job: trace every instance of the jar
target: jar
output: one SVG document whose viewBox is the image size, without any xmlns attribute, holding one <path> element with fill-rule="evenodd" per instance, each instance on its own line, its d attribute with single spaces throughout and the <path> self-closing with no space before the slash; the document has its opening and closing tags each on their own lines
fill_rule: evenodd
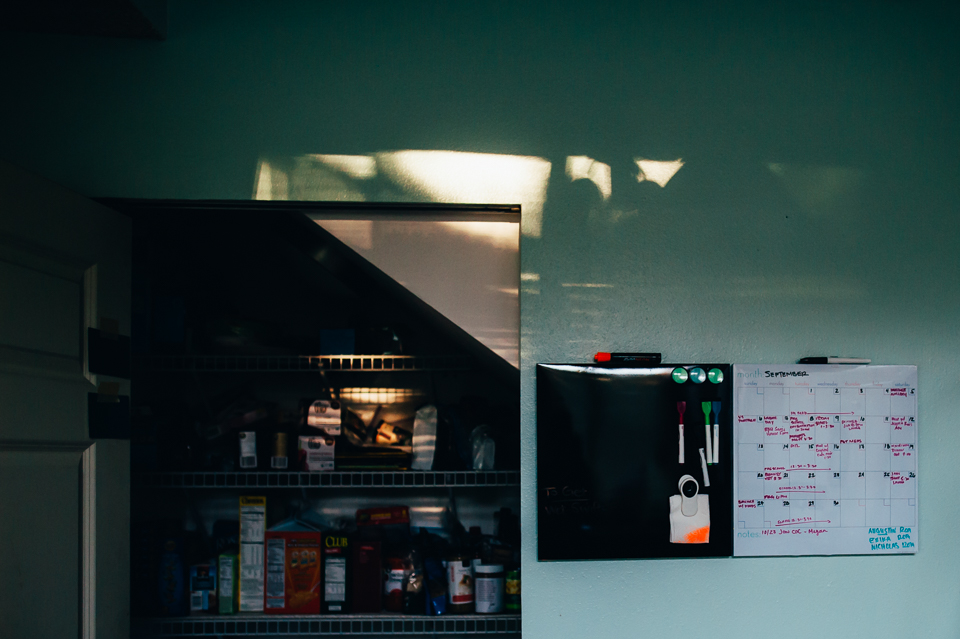
<svg viewBox="0 0 960 639">
<path fill-rule="evenodd" d="M 396 558 L 388 558 L 386 562 L 387 565 L 384 576 L 384 606 L 387 611 L 396 612 L 402 612 L 403 608 L 403 583 L 405 574 L 402 559 Z"/>
<path fill-rule="evenodd" d="M 504 596 L 504 585 L 505 577 L 503 565 L 489 565 L 479 564 L 474 566 L 475 576 L 475 609 L 477 614 L 498 614 L 503 612 Z"/>
<path fill-rule="evenodd" d="M 283 431 L 277 431 L 272 434 L 272 452 L 270 462 L 271 469 L 278 470 L 288 470 L 288 442 L 287 433 Z"/>
<path fill-rule="evenodd" d="M 447 612 L 451 614 L 469 614 L 474 612 L 474 583 L 472 558 L 468 553 L 453 554 L 448 559 L 447 571 L 448 593 L 448 601 Z"/>
</svg>

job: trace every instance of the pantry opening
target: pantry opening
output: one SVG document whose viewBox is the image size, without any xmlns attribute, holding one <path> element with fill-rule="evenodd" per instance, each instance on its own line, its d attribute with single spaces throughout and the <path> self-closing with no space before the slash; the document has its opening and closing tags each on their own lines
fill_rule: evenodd
<svg viewBox="0 0 960 639">
<path fill-rule="evenodd" d="M 475 631 L 520 634 L 519 597 L 504 592 L 506 581 L 519 582 L 519 206 L 377 205 L 344 203 L 105 200 L 133 218 L 133 361 L 131 483 L 133 628 L 138 636 L 169 636 L 170 619 L 185 625 L 220 620 L 269 620 L 276 612 L 306 623 L 358 615 L 396 623 L 393 634 L 433 634 L 403 622 L 432 617 L 441 625 L 469 620 Z M 225 579 L 236 592 L 223 590 Z"/>
</svg>

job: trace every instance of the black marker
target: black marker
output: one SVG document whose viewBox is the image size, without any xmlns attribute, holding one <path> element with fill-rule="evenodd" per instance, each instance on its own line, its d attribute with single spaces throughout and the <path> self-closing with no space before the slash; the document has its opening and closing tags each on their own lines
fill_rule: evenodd
<svg viewBox="0 0 960 639">
<path fill-rule="evenodd" d="M 840 357 L 834 356 L 829 356 L 827 357 L 806 357 L 799 360 L 797 364 L 870 364 L 872 360 L 863 358 Z"/>
<path fill-rule="evenodd" d="M 656 365 L 661 363 L 662 357 L 660 353 L 619 353 L 597 352 L 593 360 L 599 364 L 608 364 L 614 366 L 647 365 Z"/>
</svg>

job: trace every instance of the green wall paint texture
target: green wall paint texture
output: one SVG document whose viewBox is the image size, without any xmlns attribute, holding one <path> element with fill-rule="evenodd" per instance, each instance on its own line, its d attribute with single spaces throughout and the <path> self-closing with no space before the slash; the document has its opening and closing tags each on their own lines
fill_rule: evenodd
<svg viewBox="0 0 960 639">
<path fill-rule="evenodd" d="M 456 199 L 458 192 L 422 186 L 439 175 L 386 175 L 392 152 L 416 149 L 538 158 L 550 163 L 535 187 L 543 206 L 492 186 L 462 192 L 476 201 L 524 204 L 525 215 L 539 205 L 541 222 L 521 238 L 521 314 L 524 571 L 523 625 L 525 637 L 733 637 L 814 632 L 818 637 L 885 636 L 955 637 L 960 631 L 960 552 L 953 537 L 960 522 L 958 475 L 960 380 L 960 179 L 958 12 L 936 4 L 876 1 L 863 3 L 483 3 L 171 2 L 169 37 L 164 43 L 4 33 L 1 156 L 89 196 L 247 199 L 255 194 L 264 159 L 293 171 L 314 153 L 375 157 L 385 177 L 340 191 L 308 191 L 382 201 Z M 920 366 L 920 544 L 916 556 L 536 563 L 534 363 L 587 360 L 598 350 L 661 351 L 666 361 L 791 362 L 804 355 L 859 355 L 880 363 Z M 663 187 L 635 161 L 684 161 Z"/>
</svg>

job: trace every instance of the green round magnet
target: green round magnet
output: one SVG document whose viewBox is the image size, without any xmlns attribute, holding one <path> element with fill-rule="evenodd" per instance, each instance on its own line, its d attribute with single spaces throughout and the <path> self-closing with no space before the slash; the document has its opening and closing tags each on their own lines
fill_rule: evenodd
<svg viewBox="0 0 960 639">
<path fill-rule="evenodd" d="M 689 370 L 690 380 L 697 384 L 703 383 L 707 377 L 706 372 L 702 368 L 696 367 Z"/>
<path fill-rule="evenodd" d="M 722 382 L 724 378 L 723 373 L 719 368 L 713 368 L 708 371 L 707 376 L 709 381 L 715 384 L 718 384 Z"/>
<path fill-rule="evenodd" d="M 686 382 L 688 378 L 688 374 L 687 370 L 681 367 L 677 367 L 672 372 L 672 378 L 676 383 L 680 384 Z"/>
</svg>

